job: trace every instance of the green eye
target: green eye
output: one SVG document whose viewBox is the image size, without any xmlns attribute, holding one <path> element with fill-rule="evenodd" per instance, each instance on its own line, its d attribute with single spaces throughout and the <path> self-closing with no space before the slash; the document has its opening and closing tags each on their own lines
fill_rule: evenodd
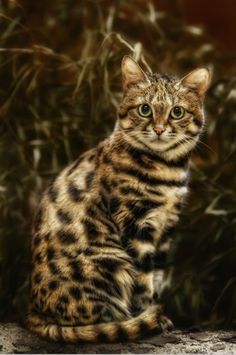
<svg viewBox="0 0 236 355">
<path fill-rule="evenodd" d="M 175 106 L 170 112 L 170 116 L 174 119 L 180 119 L 184 117 L 185 113 L 185 109 L 183 107 L 179 106 Z"/>
<path fill-rule="evenodd" d="M 152 111 L 151 107 L 147 104 L 143 104 L 138 107 L 138 112 L 140 116 L 147 117 L 151 116 L 152 112 Z"/>
</svg>

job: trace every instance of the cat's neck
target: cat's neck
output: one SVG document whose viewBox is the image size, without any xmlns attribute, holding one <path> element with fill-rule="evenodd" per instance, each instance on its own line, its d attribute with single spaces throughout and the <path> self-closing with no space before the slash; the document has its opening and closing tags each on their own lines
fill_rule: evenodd
<svg viewBox="0 0 236 355">
<path fill-rule="evenodd" d="M 153 164 L 162 162 L 173 166 L 187 168 L 190 157 L 191 151 L 186 151 L 178 152 L 178 154 L 174 151 L 160 151 L 156 150 L 156 151 L 152 150 L 146 145 L 141 141 L 136 140 L 135 143 L 127 133 L 116 129 L 108 139 L 109 148 L 111 152 L 113 151 L 119 154 L 120 157 L 128 155 L 136 155 L 136 157 L 141 156 L 145 157 L 151 162 L 152 160 Z"/>
</svg>

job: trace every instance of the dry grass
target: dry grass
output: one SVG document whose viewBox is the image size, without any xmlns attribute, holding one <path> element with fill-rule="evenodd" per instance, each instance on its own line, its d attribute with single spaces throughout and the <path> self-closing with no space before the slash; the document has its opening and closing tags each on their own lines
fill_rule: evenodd
<svg viewBox="0 0 236 355">
<path fill-rule="evenodd" d="M 171 286 L 166 291 L 165 299 L 174 320 L 184 325 L 198 324 L 215 327 L 235 326 L 236 303 L 234 263 L 235 257 L 236 215 L 236 164 L 236 146 L 234 133 L 236 128 L 236 92 L 235 53 L 221 54 L 215 48 L 214 44 L 201 28 L 187 26 L 174 14 L 160 13 L 151 1 L 92 1 L 68 2 L 60 0 L 34 2 L 30 0 L 18 1 L 7 1 L 0 11 L 0 75 L 1 79 L 0 98 L 0 162 L 0 317 L 5 318 L 15 314 L 20 315 L 24 310 L 27 281 L 26 277 L 29 261 L 30 224 L 34 207 L 38 202 L 41 191 L 51 178 L 84 150 L 94 145 L 111 131 L 115 121 L 116 110 L 121 97 L 120 62 L 123 54 L 131 54 L 148 70 L 150 65 L 154 71 L 176 73 L 181 75 L 198 66 L 207 65 L 214 68 L 214 81 L 207 98 L 208 127 L 195 155 L 192 168 L 192 191 L 183 215 L 183 220 L 177 231 L 175 247 L 169 260 L 168 279 L 172 278 Z"/>
</svg>

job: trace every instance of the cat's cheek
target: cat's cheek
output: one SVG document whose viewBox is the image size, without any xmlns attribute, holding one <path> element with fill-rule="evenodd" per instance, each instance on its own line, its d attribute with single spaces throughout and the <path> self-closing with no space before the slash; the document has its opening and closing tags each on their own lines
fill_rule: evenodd
<svg viewBox="0 0 236 355">
<path fill-rule="evenodd" d="M 128 117 L 125 118 L 124 117 L 121 121 L 120 119 L 120 127 L 125 130 L 133 128 L 132 127 L 132 123 Z"/>
<path fill-rule="evenodd" d="M 193 122 L 188 126 L 188 130 L 187 130 L 190 135 L 192 136 L 196 136 L 198 135 L 201 128 L 201 127 Z"/>
</svg>

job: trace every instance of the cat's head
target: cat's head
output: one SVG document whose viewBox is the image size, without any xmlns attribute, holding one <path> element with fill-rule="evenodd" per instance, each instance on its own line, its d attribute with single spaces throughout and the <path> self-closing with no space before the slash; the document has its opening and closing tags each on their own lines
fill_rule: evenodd
<svg viewBox="0 0 236 355">
<path fill-rule="evenodd" d="M 127 136 L 138 144 L 144 145 L 152 150 L 162 152 L 174 150 L 179 156 L 185 151 L 190 151 L 195 145 L 204 124 L 203 101 L 205 93 L 210 83 L 210 73 L 208 69 L 202 68 L 193 71 L 181 79 L 171 76 L 147 73 L 145 73 L 135 61 L 130 56 L 125 56 L 122 61 L 122 73 L 124 97 L 119 109 L 118 116 L 118 128 L 126 132 Z M 181 152 L 177 152 L 180 147 Z"/>
</svg>

